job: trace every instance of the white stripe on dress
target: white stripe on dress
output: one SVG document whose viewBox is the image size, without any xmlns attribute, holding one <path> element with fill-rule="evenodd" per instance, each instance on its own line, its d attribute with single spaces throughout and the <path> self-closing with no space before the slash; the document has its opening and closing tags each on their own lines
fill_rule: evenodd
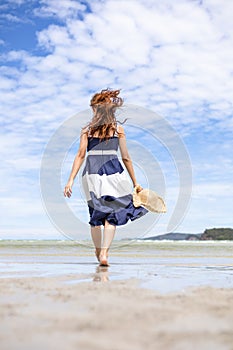
<svg viewBox="0 0 233 350">
<path fill-rule="evenodd" d="M 87 155 L 116 155 L 117 153 L 117 151 L 115 150 L 91 150 L 87 152 Z"/>
<path fill-rule="evenodd" d="M 87 201 L 91 200 L 90 192 L 94 192 L 95 196 L 99 198 L 106 195 L 112 196 L 118 198 L 132 193 L 132 187 L 130 182 L 124 170 L 122 173 L 117 173 L 109 175 L 103 174 L 104 175 L 94 174 L 90 174 L 86 173 L 82 178 L 83 187 L 84 191 Z"/>
</svg>

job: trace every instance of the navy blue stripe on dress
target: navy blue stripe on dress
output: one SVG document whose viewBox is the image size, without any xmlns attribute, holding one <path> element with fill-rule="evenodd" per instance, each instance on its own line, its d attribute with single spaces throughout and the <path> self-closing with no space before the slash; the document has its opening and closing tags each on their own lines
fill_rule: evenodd
<svg viewBox="0 0 233 350">
<path fill-rule="evenodd" d="M 126 224 L 130 220 L 132 221 L 144 215 L 149 211 L 142 207 L 134 208 L 132 197 L 132 186 L 126 173 L 116 154 L 119 145 L 119 141 L 118 137 L 112 137 L 107 140 L 101 140 L 98 138 L 88 138 L 88 144 L 87 151 L 91 153 L 88 154 L 82 176 L 84 190 L 89 210 L 90 218 L 89 224 L 93 226 L 104 225 L 106 219 L 111 224 L 116 226 Z"/>
<path fill-rule="evenodd" d="M 109 156 L 111 155 L 89 155 L 87 159 L 85 167 L 83 173 L 83 175 L 87 173 L 90 174 L 97 174 L 102 175 L 104 174 L 109 175 L 117 173 L 117 172 L 121 173 L 125 170 L 124 169 L 119 161 L 117 156 L 115 155 Z"/>
</svg>

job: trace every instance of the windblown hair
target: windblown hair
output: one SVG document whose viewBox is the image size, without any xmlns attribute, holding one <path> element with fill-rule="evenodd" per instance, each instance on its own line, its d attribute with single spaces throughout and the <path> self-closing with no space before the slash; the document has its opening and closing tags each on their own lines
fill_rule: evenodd
<svg viewBox="0 0 233 350">
<path fill-rule="evenodd" d="M 98 93 L 94 94 L 90 101 L 90 105 L 93 109 L 94 114 L 92 119 L 88 125 L 89 135 L 92 136 L 97 132 L 99 139 L 109 139 L 113 135 L 117 133 L 117 121 L 115 115 L 116 110 L 123 105 L 123 99 L 118 96 L 121 90 L 114 90 L 106 89 Z"/>
</svg>

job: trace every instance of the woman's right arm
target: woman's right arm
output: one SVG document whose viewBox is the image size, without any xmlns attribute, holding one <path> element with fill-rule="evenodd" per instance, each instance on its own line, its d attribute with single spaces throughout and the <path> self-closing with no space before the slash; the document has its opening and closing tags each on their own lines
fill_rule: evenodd
<svg viewBox="0 0 233 350">
<path fill-rule="evenodd" d="M 86 130 L 83 130 L 80 137 L 80 144 L 79 149 L 75 158 L 73 164 L 69 178 L 67 183 L 64 189 L 64 196 L 70 198 L 72 193 L 72 188 L 74 180 L 85 158 L 88 140 L 88 136 Z"/>
</svg>

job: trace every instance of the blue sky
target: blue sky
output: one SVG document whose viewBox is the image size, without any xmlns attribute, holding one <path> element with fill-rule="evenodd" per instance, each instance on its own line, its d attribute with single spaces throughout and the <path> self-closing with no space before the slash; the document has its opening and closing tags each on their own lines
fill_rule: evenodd
<svg viewBox="0 0 233 350">
<path fill-rule="evenodd" d="M 155 224 L 148 231 L 148 235 L 166 233 L 182 184 L 177 169 L 178 159 L 173 159 L 171 153 L 176 151 L 177 143 L 162 144 L 157 140 L 164 131 L 159 129 L 156 116 L 160 115 L 164 123 L 168 123 L 176 136 L 174 141 L 181 139 L 189 156 L 192 170 L 192 195 L 182 220 L 178 220 L 175 232 L 203 232 L 205 228 L 218 227 L 233 227 L 232 178 L 233 163 L 232 159 L 233 47 L 232 1 L 205 0 L 201 1 L 182 0 L 174 1 L 130 0 L 126 1 L 106 0 L 99 1 L 9 0 L 0 3 L 0 87 L 1 91 L 0 132 L 1 186 L 0 191 L 1 215 L 0 238 L 62 238 L 61 234 L 49 219 L 41 199 L 40 171 L 42 158 L 47 144 L 61 126 L 65 128 L 71 117 L 77 115 L 77 138 L 74 143 L 74 130 L 67 131 L 72 143 L 63 145 L 67 147 L 60 171 L 60 192 L 64 186 L 78 143 L 79 130 L 88 120 L 88 112 L 83 117 L 79 114 L 88 108 L 90 97 L 93 93 L 107 87 L 121 88 L 126 105 L 122 112 L 122 120 L 129 111 L 134 111 L 134 116 L 126 125 L 131 155 L 134 161 L 139 180 L 146 185 L 147 174 L 154 174 L 155 183 L 153 189 L 165 196 L 168 209 L 167 214 L 158 217 Z M 84 223 L 87 219 L 86 207 L 77 181 L 73 198 L 65 204 Z M 127 226 L 125 232 L 136 229 L 142 232 L 146 224 L 142 219 L 135 227 Z M 135 131 L 132 125 L 142 127 L 141 133 Z M 86 235 L 89 227 L 84 226 Z M 142 147 L 151 150 L 149 154 Z"/>
</svg>

